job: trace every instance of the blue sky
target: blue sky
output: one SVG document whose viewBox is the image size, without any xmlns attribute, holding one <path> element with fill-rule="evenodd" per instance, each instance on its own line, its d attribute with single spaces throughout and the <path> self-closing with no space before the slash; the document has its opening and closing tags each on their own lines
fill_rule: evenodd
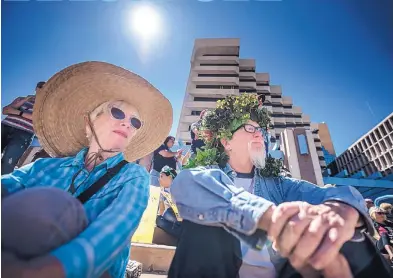
<svg viewBox="0 0 393 278">
<path fill-rule="evenodd" d="M 57 71 L 74 63 L 90 60 L 102 60 L 127 68 L 145 77 L 168 97 L 174 107 L 174 122 L 171 134 L 175 135 L 189 71 L 189 65 L 194 39 L 207 37 L 235 37 L 241 39 L 240 58 L 256 58 L 257 72 L 269 72 L 272 84 L 282 85 L 283 95 L 291 96 L 295 105 L 303 107 L 303 112 L 311 116 L 312 121 L 328 123 L 336 150 L 339 154 L 393 110 L 393 25 L 391 19 L 393 15 L 393 1 L 379 0 L 377 6 L 372 0 L 322 1 L 259 1 L 233 2 L 219 1 L 203 2 L 195 0 L 158 0 L 152 2 L 163 18 L 161 38 L 153 42 L 149 55 L 141 56 L 140 43 L 129 30 L 128 12 L 144 1 L 30 1 L 26 2 L 2 1 L 2 85 L 2 107 L 14 98 L 32 93 L 37 81 L 47 79 Z"/>
</svg>

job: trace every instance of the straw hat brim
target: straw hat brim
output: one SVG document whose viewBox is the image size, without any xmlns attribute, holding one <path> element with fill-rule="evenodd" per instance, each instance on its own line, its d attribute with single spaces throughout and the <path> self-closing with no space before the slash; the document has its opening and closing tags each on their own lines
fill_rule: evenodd
<svg viewBox="0 0 393 278">
<path fill-rule="evenodd" d="M 143 124 L 129 143 L 124 152 L 125 159 L 130 162 L 134 162 L 155 150 L 161 145 L 170 132 L 173 116 L 172 106 L 167 98 L 148 82 L 140 76 L 122 68 L 103 62 L 85 62 L 67 67 L 50 78 L 43 88 L 37 92 L 33 115 L 34 129 L 43 148 L 53 157 L 73 156 L 83 148 L 88 146 L 84 116 L 89 114 L 93 110 L 104 102 L 122 100 L 132 105 L 138 110 L 140 118 Z"/>
</svg>

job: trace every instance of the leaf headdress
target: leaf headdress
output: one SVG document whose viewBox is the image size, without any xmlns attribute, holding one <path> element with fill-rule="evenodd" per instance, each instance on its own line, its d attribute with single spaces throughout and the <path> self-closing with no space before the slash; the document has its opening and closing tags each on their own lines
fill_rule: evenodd
<svg viewBox="0 0 393 278">
<path fill-rule="evenodd" d="M 202 150 L 199 150 L 194 158 L 190 159 L 186 168 L 193 168 L 199 166 L 218 165 L 224 168 L 229 159 L 225 152 L 224 148 L 219 141 L 222 139 L 230 140 L 234 132 L 250 120 L 255 121 L 266 131 L 270 124 L 270 117 L 268 111 L 260 106 L 257 95 L 245 93 L 237 96 L 229 96 L 222 100 L 217 101 L 217 107 L 206 112 L 202 120 L 198 130 L 199 134 L 203 139 L 206 145 Z M 281 162 L 267 156 L 265 169 L 261 169 L 261 173 L 265 176 L 278 176 L 281 168 Z M 267 140 L 266 132 L 263 137 Z"/>
</svg>

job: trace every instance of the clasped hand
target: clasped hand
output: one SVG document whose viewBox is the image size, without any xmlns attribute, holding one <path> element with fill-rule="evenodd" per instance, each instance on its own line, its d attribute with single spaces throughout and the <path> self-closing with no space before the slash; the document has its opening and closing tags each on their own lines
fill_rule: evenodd
<svg viewBox="0 0 393 278">
<path fill-rule="evenodd" d="M 273 248 L 279 251 L 280 255 L 287 258 L 293 267 L 305 277 L 317 277 L 322 274 L 325 277 L 333 278 L 338 277 L 343 278 L 352 277 L 352 275 L 347 261 L 339 252 L 344 243 L 353 237 L 359 217 L 357 210 L 345 204 L 336 202 L 329 202 L 319 205 L 313 205 L 303 202 L 288 202 L 268 210 L 266 217 L 270 218 L 270 224 L 264 229 L 267 231 L 269 239 L 273 242 Z"/>
</svg>

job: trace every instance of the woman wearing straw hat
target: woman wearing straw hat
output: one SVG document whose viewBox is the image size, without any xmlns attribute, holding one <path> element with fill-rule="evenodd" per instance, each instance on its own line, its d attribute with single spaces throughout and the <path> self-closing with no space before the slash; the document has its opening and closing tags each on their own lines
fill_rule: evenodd
<svg viewBox="0 0 393 278">
<path fill-rule="evenodd" d="M 154 151 L 162 142 L 169 132 L 172 121 L 172 109 L 168 100 L 155 88 L 143 78 L 124 69 L 103 62 L 86 62 L 71 66 L 59 72 L 50 79 L 37 99 L 33 117 L 35 130 L 44 149 L 53 157 L 63 157 L 41 159 L 2 177 L 2 274 L 6 277 L 99 277 L 104 273 L 111 277 L 124 277 L 129 254 L 130 240 L 138 225 L 148 202 L 149 190 L 149 175 L 144 168 L 132 162 Z"/>
</svg>

